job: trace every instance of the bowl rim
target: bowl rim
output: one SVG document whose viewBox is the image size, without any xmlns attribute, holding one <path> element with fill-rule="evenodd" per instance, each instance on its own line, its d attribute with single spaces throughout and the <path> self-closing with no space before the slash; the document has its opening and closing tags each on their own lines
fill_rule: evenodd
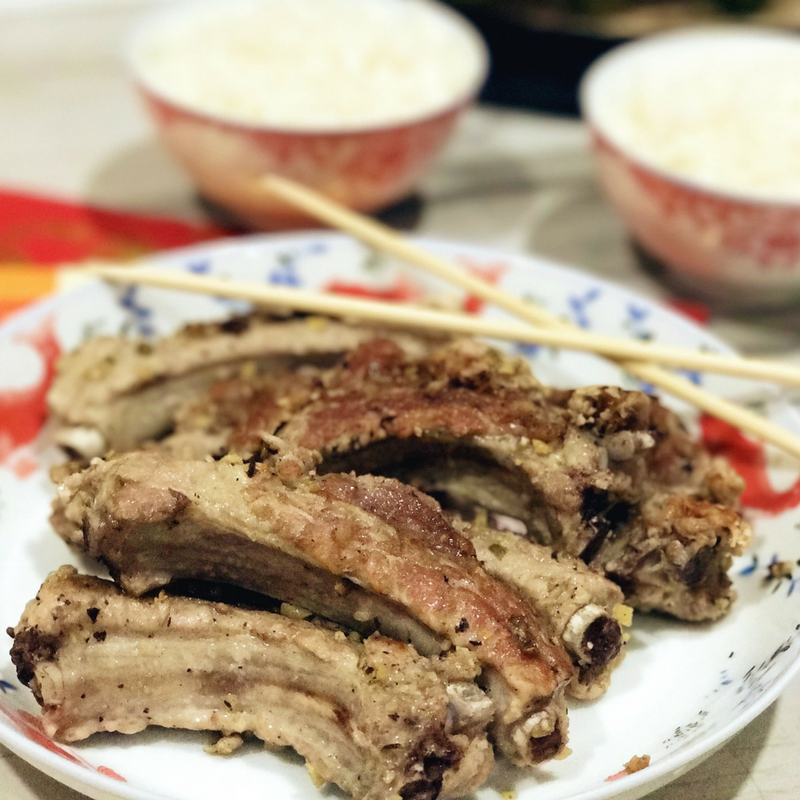
<svg viewBox="0 0 800 800">
<path fill-rule="evenodd" d="M 581 77 L 578 88 L 578 100 L 581 116 L 593 137 L 598 137 L 620 157 L 636 167 L 684 190 L 720 201 L 758 209 L 770 207 L 785 211 L 800 211 L 800 197 L 796 200 L 772 196 L 765 193 L 751 194 L 743 190 L 719 188 L 703 181 L 675 173 L 655 163 L 640 153 L 632 153 L 598 121 L 597 109 L 599 104 L 597 85 L 607 71 L 621 61 L 643 58 L 640 54 L 650 49 L 652 45 L 665 46 L 671 41 L 682 42 L 693 39 L 705 40 L 727 36 L 742 39 L 769 39 L 796 42 L 800 53 L 800 40 L 794 32 L 762 26 L 721 23 L 668 31 L 636 40 L 630 40 L 614 47 L 594 60 Z"/>
<path fill-rule="evenodd" d="M 426 6 L 457 25 L 474 46 L 478 59 L 478 66 L 475 77 L 466 90 L 445 104 L 423 114 L 399 119 L 393 122 L 362 125 L 356 124 L 336 127 L 324 125 L 312 126 L 284 126 L 242 120 L 214 112 L 174 98 L 146 78 L 141 63 L 141 50 L 147 35 L 169 20 L 186 16 L 190 17 L 202 8 L 229 8 L 234 4 L 245 6 L 258 4 L 258 0 L 196 0 L 190 3 L 182 3 L 158 9 L 147 14 L 129 32 L 123 54 L 124 60 L 138 90 L 165 105 L 209 123 L 232 129 L 237 129 L 251 133 L 270 133 L 295 136 L 347 136 L 382 133 L 414 127 L 458 111 L 475 100 L 486 82 L 491 66 L 491 58 L 487 42 L 474 24 L 455 9 L 437 0 L 413 0 L 419 6 Z"/>
<path fill-rule="evenodd" d="M 254 136 L 266 135 L 299 138 L 327 138 L 325 139 L 364 137 L 402 131 L 424 125 L 458 112 L 469 105 L 477 92 L 462 99 L 456 104 L 411 121 L 372 127 L 338 129 L 326 128 L 281 128 L 237 121 L 194 109 L 189 105 L 179 103 L 154 90 L 150 85 L 136 79 L 134 82 L 137 90 L 149 102 L 154 102 L 170 108 L 176 113 L 191 117 L 200 122 L 236 133 Z"/>
</svg>

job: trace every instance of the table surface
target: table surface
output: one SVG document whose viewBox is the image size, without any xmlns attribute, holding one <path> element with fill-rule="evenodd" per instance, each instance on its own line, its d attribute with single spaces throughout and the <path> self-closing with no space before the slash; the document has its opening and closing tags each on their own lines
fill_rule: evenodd
<svg viewBox="0 0 800 800">
<path fill-rule="evenodd" d="M 160 147 L 128 81 L 121 55 L 126 35 L 136 20 L 158 2 L 154 0 L 26 0 L 0 0 L 0 187 L 194 221 L 206 220 L 205 211 L 187 180 Z M 658 299 L 674 296 L 662 277 L 642 267 L 613 212 L 601 198 L 593 173 L 586 130 L 577 120 L 480 106 L 467 116 L 438 165 L 421 189 L 413 230 L 418 234 L 532 253 L 577 266 Z M 669 785 L 649 795 L 647 800 L 682 800 L 689 796 L 707 800 L 776 800 L 800 797 L 800 772 L 793 767 L 800 735 L 800 681 L 795 680 L 779 700 L 707 761 Z M 766 353 L 800 363 L 800 308 L 742 315 L 713 308 L 708 327 L 746 353 Z M 0 746 L 0 794 L 8 800 L 79 800 L 81 795 L 55 782 Z"/>
</svg>

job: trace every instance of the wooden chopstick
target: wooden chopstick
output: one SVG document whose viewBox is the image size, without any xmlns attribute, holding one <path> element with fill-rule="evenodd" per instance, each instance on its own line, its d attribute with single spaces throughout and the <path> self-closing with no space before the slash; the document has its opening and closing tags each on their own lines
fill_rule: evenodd
<svg viewBox="0 0 800 800">
<path fill-rule="evenodd" d="M 288 308 L 306 312 L 426 330 L 433 330 L 462 335 L 479 336 L 523 343 L 557 347 L 593 353 L 617 359 L 647 360 L 682 368 L 776 382 L 800 388 L 800 369 L 789 365 L 722 355 L 584 332 L 579 329 L 544 329 L 525 324 L 488 319 L 460 313 L 452 313 L 403 304 L 353 298 L 289 288 L 158 269 L 98 265 L 85 268 L 90 274 L 116 283 L 137 284 L 248 300 L 257 304 Z"/>
<path fill-rule="evenodd" d="M 263 191 L 303 211 L 314 218 L 350 234 L 376 249 L 398 257 L 487 301 L 532 324 L 555 330 L 573 327 L 556 316 L 468 272 L 446 259 L 425 250 L 381 223 L 363 216 L 298 183 L 277 175 L 270 175 L 259 179 L 258 184 Z M 689 381 L 654 364 L 624 358 L 618 361 L 620 366 L 643 381 L 654 385 L 708 413 L 793 455 L 800 458 L 800 437 L 760 416 L 693 384 Z"/>
</svg>

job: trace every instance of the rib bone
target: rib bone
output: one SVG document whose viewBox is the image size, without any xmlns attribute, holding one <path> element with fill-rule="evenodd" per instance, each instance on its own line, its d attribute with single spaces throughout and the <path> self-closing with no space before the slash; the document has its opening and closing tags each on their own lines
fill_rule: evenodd
<svg viewBox="0 0 800 800">
<path fill-rule="evenodd" d="M 377 329 L 320 317 L 282 317 L 260 313 L 221 322 L 189 324 L 174 334 L 154 341 L 116 336 L 95 337 L 60 359 L 56 377 L 47 398 L 52 416 L 56 421 L 55 441 L 84 459 L 104 454 L 109 449 L 120 451 L 134 448 L 146 440 L 162 436 L 171 429 L 177 408 L 216 382 L 241 374 L 268 373 L 302 364 L 332 365 L 341 354 L 374 336 Z M 388 334 L 410 353 L 422 354 L 431 344 L 423 337 L 399 332 Z"/>
<path fill-rule="evenodd" d="M 292 445 L 320 450 L 324 459 L 319 471 L 383 474 L 410 482 L 427 492 L 446 494 L 523 521 L 532 539 L 591 564 L 620 585 L 632 606 L 663 611 L 688 620 L 712 619 L 726 612 L 734 596 L 727 573 L 734 555 L 742 553 L 751 534 L 735 504 L 743 483 L 724 461 L 713 458 L 689 435 L 675 414 L 647 395 L 611 387 L 591 387 L 570 392 L 542 389 L 521 360 L 511 360 L 477 342 L 458 342 L 419 359 L 408 358 L 391 342 L 377 341 L 363 345 L 320 378 L 319 395 L 280 417 L 270 430 L 270 415 L 252 407 L 249 423 L 229 432 L 228 443 L 244 457 L 258 451 L 263 434 L 277 433 Z"/>
<path fill-rule="evenodd" d="M 518 764 L 537 763 L 559 754 L 567 738 L 563 691 L 573 672 L 569 656 L 550 635 L 532 607 L 503 584 L 489 577 L 481 567 L 470 544 L 453 529 L 433 500 L 392 479 L 332 474 L 316 479 L 296 454 L 280 455 L 267 464 L 245 464 L 232 458 L 217 462 L 181 461 L 138 451 L 95 463 L 83 473 L 71 476 L 61 488 L 54 519 L 60 526 L 83 532 L 87 551 L 105 562 L 125 590 L 138 595 L 177 579 L 200 579 L 234 584 L 301 606 L 364 631 L 377 627 L 388 636 L 411 640 L 423 655 L 458 646 L 473 651 L 484 669 L 482 677 L 498 710 L 493 730 L 496 740 Z M 541 721 L 522 747 L 518 747 L 520 728 L 534 715 Z"/>
<path fill-rule="evenodd" d="M 222 732 L 225 737 L 250 732 L 272 745 L 293 747 L 305 758 L 314 783 L 334 782 L 356 800 L 430 799 L 461 796 L 480 786 L 491 768 L 493 754 L 485 736 L 486 702 L 473 683 L 445 681 L 429 660 L 419 657 L 410 646 L 375 635 L 362 644 L 312 624 L 264 612 L 179 597 L 131 598 L 107 581 L 77 575 L 72 567 L 63 567 L 49 576 L 35 599 L 30 602 L 15 630 L 12 655 L 21 680 L 30 686 L 42 706 L 45 732 L 64 741 L 80 740 L 98 731 L 137 732 L 150 725 Z M 449 697 L 454 692 L 459 694 L 458 707 Z"/>
<path fill-rule="evenodd" d="M 536 607 L 550 623 L 553 633 L 562 640 L 577 669 L 577 673 L 570 684 L 569 693 L 581 699 L 594 699 L 603 694 L 610 684 L 611 674 L 624 657 L 623 631 L 618 617 L 625 617 L 624 596 L 619 587 L 578 560 L 563 554 L 556 554 L 549 548 L 535 543 L 517 533 L 497 530 L 487 524 L 486 515 L 479 514 L 472 522 L 459 524 L 458 529 L 468 537 L 475 548 L 477 556 L 488 573 L 505 581 Z"/>
</svg>

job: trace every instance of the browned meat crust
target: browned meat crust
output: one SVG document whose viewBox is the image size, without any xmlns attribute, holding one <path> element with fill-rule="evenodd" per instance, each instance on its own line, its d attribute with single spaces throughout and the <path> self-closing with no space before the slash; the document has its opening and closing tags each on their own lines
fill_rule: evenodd
<svg viewBox="0 0 800 800">
<path fill-rule="evenodd" d="M 82 532 L 88 552 L 104 561 L 125 590 L 137 595 L 184 577 L 232 583 L 288 601 L 354 627 L 375 626 L 394 638 L 409 639 L 425 654 L 447 647 L 463 647 L 475 653 L 483 668 L 482 679 L 498 710 L 492 733 L 502 750 L 519 764 L 537 763 L 559 754 L 567 740 L 563 692 L 574 671 L 568 654 L 550 636 L 534 609 L 507 586 L 487 576 L 476 559 L 471 545 L 448 524 L 434 500 L 394 480 L 333 474 L 316 479 L 296 454 L 280 455 L 261 465 L 228 458 L 220 462 L 180 461 L 159 454 L 136 452 L 99 462 L 64 482 L 56 507 L 56 523 Z"/>
<path fill-rule="evenodd" d="M 429 800 L 459 796 L 477 789 L 491 770 L 492 753 L 485 734 L 488 702 L 472 682 L 444 679 L 431 661 L 418 656 L 410 646 L 375 635 L 361 643 L 333 631 L 274 614 L 178 597 L 131 598 L 107 581 L 77 575 L 71 567 L 63 567 L 50 575 L 14 630 L 12 657 L 21 680 L 29 685 L 43 708 L 42 722 L 48 735 L 66 741 L 80 740 L 98 731 L 137 732 L 151 725 L 237 734 L 253 733 L 271 745 L 291 746 L 304 756 L 314 783 L 334 782 L 356 800 Z"/>
<path fill-rule="evenodd" d="M 331 365 L 344 352 L 374 337 L 379 329 L 367 326 L 355 326 L 331 318 L 253 314 L 221 322 L 189 324 L 173 335 L 154 341 L 109 336 L 93 338 L 60 359 L 57 374 L 48 396 L 51 415 L 56 422 L 55 441 L 83 458 L 102 455 L 111 448 L 118 451 L 134 448 L 144 441 L 164 435 L 171 429 L 177 408 L 216 382 L 241 374 L 269 373 L 301 364 Z M 390 335 L 402 349 L 419 356 L 436 340 L 401 332 L 389 334 L 384 329 L 381 335 Z"/>
<path fill-rule="evenodd" d="M 609 688 L 612 672 L 621 662 L 625 655 L 624 637 L 620 618 L 625 618 L 632 611 L 623 607 L 624 595 L 617 585 L 594 571 L 583 562 L 567 555 L 554 553 L 551 548 L 537 544 L 514 532 L 498 530 L 488 524 L 487 515 L 479 513 L 471 522 L 456 520 L 457 528 L 469 538 L 479 559 L 488 573 L 505 581 L 536 607 L 549 622 L 553 633 L 561 640 L 572 657 L 577 671 L 569 687 L 569 694 L 582 699 L 595 699 Z"/>
<path fill-rule="evenodd" d="M 750 543 L 751 530 L 740 514 L 737 500 L 745 484 L 723 459 L 713 457 L 685 429 L 678 417 L 651 397 L 638 392 L 627 392 L 614 387 L 593 387 L 563 393 L 551 392 L 552 398 L 569 414 L 569 419 L 606 450 L 615 481 L 604 494 L 597 484 L 583 502 L 593 536 L 581 555 L 618 583 L 637 609 L 664 612 L 689 621 L 713 620 L 728 611 L 735 596 L 728 574 L 734 555 L 740 555 Z M 653 442 L 637 453 L 636 440 Z M 614 522 L 622 516 L 627 518 L 618 531 Z"/>
<path fill-rule="evenodd" d="M 459 342 L 419 359 L 408 358 L 390 341 L 375 341 L 358 347 L 342 364 L 314 378 L 293 396 L 266 391 L 250 406 L 246 422 L 228 431 L 228 445 L 246 457 L 258 457 L 263 435 L 276 433 L 292 445 L 320 450 L 324 458 L 320 471 L 372 473 L 397 477 L 432 493 L 446 493 L 523 520 L 533 539 L 588 562 L 621 585 L 630 604 L 692 620 L 712 619 L 726 612 L 734 596 L 727 574 L 733 556 L 742 552 L 751 535 L 734 506 L 743 482 L 722 460 L 712 458 L 686 430 L 674 414 L 649 395 L 596 386 L 570 392 L 543 390 L 521 360 L 510 360 L 477 342 Z"/>
<path fill-rule="evenodd" d="M 328 452 L 370 443 L 378 436 L 406 439 L 428 431 L 439 431 L 458 437 L 505 434 L 553 443 L 563 434 L 565 423 L 560 413 L 549 413 L 544 391 L 521 360 L 508 362 L 501 354 L 475 342 L 461 342 L 456 346 L 436 351 L 426 358 L 409 359 L 389 340 L 375 340 L 357 348 L 347 356 L 344 364 L 320 377 L 324 389 L 316 401 L 301 408 L 281 434 L 303 446 Z M 256 423 L 234 432 L 234 441 L 239 449 L 257 449 L 262 428 L 253 408 Z"/>
</svg>

